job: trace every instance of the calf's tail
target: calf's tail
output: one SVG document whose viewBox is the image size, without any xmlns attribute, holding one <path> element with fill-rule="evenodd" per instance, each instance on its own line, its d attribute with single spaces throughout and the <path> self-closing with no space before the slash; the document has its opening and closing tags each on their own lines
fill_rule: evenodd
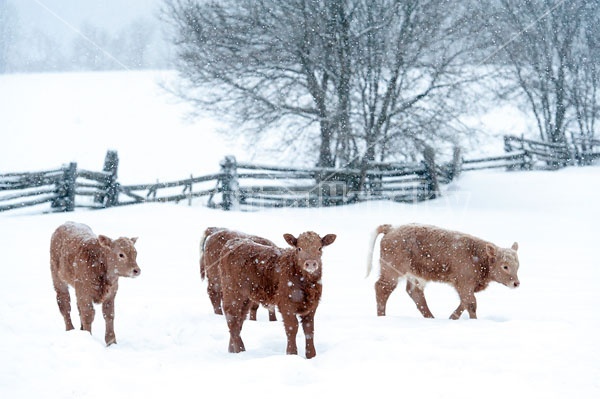
<svg viewBox="0 0 600 399">
<path fill-rule="evenodd" d="M 201 280 L 204 280 L 206 276 L 206 273 L 203 260 L 204 250 L 204 241 L 206 237 L 207 236 L 203 236 L 203 238 L 201 239 L 199 247 L 200 251 L 199 263 Z"/>
<path fill-rule="evenodd" d="M 215 228 L 207 228 L 204 233 L 200 241 L 199 246 L 199 261 L 201 280 L 204 280 L 206 276 L 206 272 L 204 263 L 203 261 L 205 241 L 206 241 L 207 237 L 213 233 Z"/>
<path fill-rule="evenodd" d="M 205 243 L 207 238 L 213 234 L 222 230 L 225 228 L 219 227 L 207 227 L 200 241 L 199 246 L 199 252 L 200 256 L 199 259 L 200 271 L 201 279 L 204 280 L 206 276 L 206 268 L 203 260 L 205 248 Z"/>
<path fill-rule="evenodd" d="M 375 245 L 377 238 L 380 234 L 387 234 L 391 230 L 392 226 L 389 224 L 379 225 L 371 234 L 368 250 L 367 261 L 367 272 L 365 278 L 369 276 L 372 268 L 373 254 Z"/>
</svg>

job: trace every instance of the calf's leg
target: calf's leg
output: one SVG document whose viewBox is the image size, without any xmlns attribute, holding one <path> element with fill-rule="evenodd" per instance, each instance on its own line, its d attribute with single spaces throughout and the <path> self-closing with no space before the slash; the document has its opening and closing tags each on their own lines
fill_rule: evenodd
<svg viewBox="0 0 600 399">
<path fill-rule="evenodd" d="M 459 294 L 460 299 L 460 303 L 456 310 L 452 314 L 449 318 L 454 320 L 459 319 L 463 311 L 467 310 L 471 319 L 477 319 L 476 312 L 477 305 L 476 304 L 476 299 L 473 291 L 472 290 L 459 287 L 457 290 Z"/>
<path fill-rule="evenodd" d="M 256 321 L 257 319 L 257 313 L 259 306 L 259 302 L 255 302 L 251 305 L 249 313 L 249 320 Z M 277 321 L 275 310 L 273 306 L 268 306 L 269 321 Z"/>
<path fill-rule="evenodd" d="M 282 314 L 283 322 L 287 338 L 287 343 L 286 354 L 291 355 L 296 355 L 297 351 L 296 338 L 299 325 L 298 320 L 296 316 L 292 311 L 284 309 L 280 309 Z"/>
<path fill-rule="evenodd" d="M 91 326 L 94 319 L 95 313 L 92 300 L 84 296 L 80 295 L 76 292 L 78 310 L 79 310 L 81 325 L 81 330 L 87 331 L 91 333 Z"/>
<path fill-rule="evenodd" d="M 63 317 L 65 323 L 65 327 L 67 331 L 74 329 L 70 315 L 71 310 L 70 297 L 67 284 L 53 277 L 54 289 L 55 289 L 57 302 L 60 312 Z"/>
<path fill-rule="evenodd" d="M 114 329 L 114 300 L 115 296 L 114 295 L 103 302 L 102 307 L 103 316 L 105 320 L 106 327 L 105 334 L 105 341 L 107 346 L 117 343 L 115 334 Z"/>
<path fill-rule="evenodd" d="M 241 337 L 241 332 L 250 304 L 250 299 L 234 301 L 230 301 L 224 296 L 223 308 L 230 334 L 228 350 L 231 353 L 238 353 L 246 350 Z"/>
<path fill-rule="evenodd" d="M 386 305 L 389 297 L 396 287 L 398 283 L 397 279 L 387 279 L 382 275 L 375 284 L 376 299 L 377 305 L 377 316 L 385 316 L 386 309 Z"/>
<path fill-rule="evenodd" d="M 305 347 L 306 358 L 308 359 L 312 358 L 316 356 L 316 350 L 314 344 L 314 317 L 315 313 L 314 311 L 306 315 L 301 318 L 302 322 L 303 332 L 304 330 L 305 338 L 306 342 Z"/>
<path fill-rule="evenodd" d="M 269 321 L 277 321 L 277 319 L 275 309 L 273 306 L 270 306 L 268 307 Z"/>
<path fill-rule="evenodd" d="M 214 282 L 209 279 L 209 283 L 207 288 L 207 292 L 215 313 L 215 314 L 223 315 L 222 304 L 222 295 L 219 282 Z"/>
<path fill-rule="evenodd" d="M 434 318 L 427 304 L 424 293 L 424 288 L 418 280 L 409 279 L 407 279 L 406 290 L 409 295 L 415 303 L 418 309 L 422 314 L 426 318 Z"/>
<path fill-rule="evenodd" d="M 259 307 L 259 303 L 257 302 L 253 302 L 250 307 L 249 314 L 249 320 L 254 321 L 258 320 L 257 319 L 257 312 Z"/>
</svg>

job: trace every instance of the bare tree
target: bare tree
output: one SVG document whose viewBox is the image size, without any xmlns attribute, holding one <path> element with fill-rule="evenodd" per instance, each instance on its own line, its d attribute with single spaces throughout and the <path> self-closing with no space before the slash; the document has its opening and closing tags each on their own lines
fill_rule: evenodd
<svg viewBox="0 0 600 399">
<path fill-rule="evenodd" d="M 320 132 L 319 165 L 332 166 L 333 160 L 330 149 L 335 124 L 331 117 L 331 99 L 333 92 L 330 72 L 323 67 L 330 53 L 321 50 L 325 49 L 324 37 L 319 30 L 323 16 L 321 4 L 307 0 L 293 0 L 288 2 L 243 0 L 232 2 L 200 2 L 188 0 L 175 0 L 165 4 L 165 16 L 176 30 L 177 67 L 188 86 L 178 89 L 179 95 L 195 104 L 197 108 L 236 115 L 247 129 L 259 133 L 275 123 L 285 124 L 296 127 L 285 131 L 290 134 L 281 138 L 287 140 L 301 133 L 306 127 L 318 124 Z M 197 95 L 202 88 L 202 95 Z"/>
<path fill-rule="evenodd" d="M 567 144 L 577 128 L 583 137 L 593 136 L 593 125 L 598 116 L 598 31 L 596 27 L 599 21 L 600 3 L 596 0 L 501 0 L 484 2 L 493 22 L 490 31 L 496 42 L 502 44 L 502 52 L 498 52 L 500 64 L 505 63 L 511 71 L 510 79 L 524 96 L 536 120 L 540 137 L 544 141 Z"/>
<path fill-rule="evenodd" d="M 164 16 L 176 30 L 177 67 L 185 83 L 176 93 L 200 109 L 232 114 L 249 129 L 256 133 L 277 123 L 298 128 L 285 130 L 283 141 L 292 140 L 300 134 L 309 135 L 318 127 L 318 166 L 358 164 L 374 160 L 377 151 L 381 160 L 398 152 L 398 146 L 413 145 L 407 153 L 425 142 L 449 138 L 456 140 L 452 122 L 463 109 L 452 97 L 468 79 L 463 73 L 465 49 L 463 40 L 467 8 L 458 0 L 291 0 L 248 0 L 208 2 L 174 0 L 165 2 Z"/>
<path fill-rule="evenodd" d="M 600 118 L 600 0 L 588 0 L 584 6 L 582 27 L 576 39 L 576 44 L 572 54 L 573 62 L 568 65 L 570 79 L 569 98 L 573 108 L 572 115 L 574 126 L 571 130 L 571 139 L 578 158 L 584 163 L 589 161 L 586 157 L 586 153 L 591 150 L 592 144 L 596 138 L 596 123 Z"/>
<path fill-rule="evenodd" d="M 444 0 L 415 0 L 401 1 L 379 0 L 360 2 L 360 9 L 357 13 L 356 97 L 357 108 L 354 125 L 361 127 L 364 141 L 363 163 L 385 158 L 392 154 L 412 155 L 441 141 L 459 141 L 459 135 L 468 131 L 456 120 L 468 108 L 460 101 L 466 97 L 465 87 L 477 78 L 476 60 L 472 57 L 473 47 L 467 39 L 474 24 L 469 18 L 469 3 Z"/>
</svg>

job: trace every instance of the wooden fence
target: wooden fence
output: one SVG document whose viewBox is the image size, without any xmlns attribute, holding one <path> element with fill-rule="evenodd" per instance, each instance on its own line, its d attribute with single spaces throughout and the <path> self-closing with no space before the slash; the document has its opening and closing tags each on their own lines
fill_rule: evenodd
<svg viewBox="0 0 600 399">
<path fill-rule="evenodd" d="M 452 168 L 436 166 L 432 150 L 426 150 L 425 162 L 412 164 L 376 163 L 369 164 L 365 170 L 349 168 L 345 169 L 323 168 L 295 168 L 237 163 L 233 157 L 227 157 L 221 164 L 223 173 L 221 178 L 222 200 L 221 205 L 223 209 L 234 209 L 242 207 L 310 207 L 340 205 L 375 199 L 387 199 L 402 202 L 416 202 L 439 197 L 440 183 L 448 183 L 451 179 Z"/>
<path fill-rule="evenodd" d="M 586 139 L 580 137 L 573 140 L 574 157 L 579 165 L 589 165 L 600 158 L 600 139 L 584 138 Z"/>
<path fill-rule="evenodd" d="M 77 169 L 77 163 L 71 163 L 57 170 L 28 173 L 12 173 L 0 175 L 0 193 L 9 193 L 0 196 L 0 211 L 34 206 L 49 203 L 52 211 L 74 211 L 76 204 L 76 197 L 79 206 L 85 206 L 95 208 L 104 208 L 105 204 L 94 202 L 93 197 L 100 195 L 108 195 L 107 185 L 111 177 L 106 173 Z"/>
<path fill-rule="evenodd" d="M 73 211 L 77 206 L 94 209 L 153 202 L 175 202 L 186 201 L 191 205 L 194 200 L 201 199 L 206 206 L 227 210 L 272 207 L 308 207 L 340 205 L 371 200 L 390 200 L 402 202 L 419 202 L 440 196 L 441 186 L 449 183 L 464 171 L 498 168 L 506 170 L 527 170 L 539 167 L 558 167 L 573 163 L 573 153 L 559 146 L 507 135 L 505 139 L 505 154 L 501 156 L 464 160 L 456 149 L 452 162 L 436 164 L 433 149 L 426 149 L 421 163 L 370 163 L 364 169 L 298 168 L 238 163 L 234 157 L 226 157 L 221 163 L 218 173 L 166 182 L 130 185 L 122 185 L 117 181 L 118 157 L 116 152 L 108 151 L 102 172 L 78 169 L 75 162 L 54 170 L 37 172 L 0 174 L 0 211 L 37 206 L 41 212 Z M 587 151 L 586 159 L 600 159 L 600 152 Z M 587 148 L 600 149 L 600 143 Z"/>
<path fill-rule="evenodd" d="M 570 145 L 566 143 L 549 143 L 540 141 L 525 139 L 524 137 L 510 136 L 504 136 L 505 152 L 521 152 L 529 163 L 528 168 L 543 168 L 556 169 L 571 165 L 588 165 L 600 158 L 600 140 L 588 140 L 584 143 L 582 140 L 576 140 Z"/>
</svg>

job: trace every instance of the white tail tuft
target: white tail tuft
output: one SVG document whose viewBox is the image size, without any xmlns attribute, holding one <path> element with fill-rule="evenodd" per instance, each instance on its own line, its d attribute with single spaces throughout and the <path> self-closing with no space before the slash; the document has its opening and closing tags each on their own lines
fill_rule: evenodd
<svg viewBox="0 0 600 399">
<path fill-rule="evenodd" d="M 372 233 L 370 238 L 367 259 L 367 272 L 365 278 L 367 278 L 372 270 L 373 254 L 376 241 L 379 234 L 386 234 L 391 226 L 386 224 L 387 225 L 382 225 L 377 227 Z"/>
</svg>

